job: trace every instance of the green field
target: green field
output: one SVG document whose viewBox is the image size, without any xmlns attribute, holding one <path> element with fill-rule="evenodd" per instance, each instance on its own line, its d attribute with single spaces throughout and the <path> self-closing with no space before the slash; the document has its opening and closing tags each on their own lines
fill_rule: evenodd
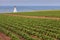
<svg viewBox="0 0 60 40">
<path fill-rule="evenodd" d="M 11 38 L 11 40 L 60 40 L 60 20 L 44 19 L 36 18 L 27 18 L 16 16 L 8 16 L 4 14 L 0 14 L 0 32 L 5 34 L 7 36 Z M 45 12 L 42 11 L 40 12 L 27 12 L 23 13 L 25 12 L 20 12 L 20 14 L 19 13 L 15 13 L 16 15 L 24 15 L 27 16 L 25 15 L 32 16 L 53 16 L 54 14 L 54 17 L 60 17 L 60 11 L 43 11 Z M 6 12 L 6 14 L 7 14 L 7 13 Z M 10 14 L 10 13 L 9 12 L 9 14 Z M 12 13 L 11 12 L 11 14 L 12 14 Z M 14 14 L 14 13 L 13 13 L 13 14 Z"/>
<path fill-rule="evenodd" d="M 33 12 L 35 11 L 31 12 L 22 12 L 18 13 L 20 12 L 14 14 L 23 15 L 35 16 L 47 16 L 56 17 L 60 17 L 60 10 L 55 11 L 57 10 L 54 11 L 51 11 L 47 10 L 49 11 L 39 11 Z"/>
</svg>

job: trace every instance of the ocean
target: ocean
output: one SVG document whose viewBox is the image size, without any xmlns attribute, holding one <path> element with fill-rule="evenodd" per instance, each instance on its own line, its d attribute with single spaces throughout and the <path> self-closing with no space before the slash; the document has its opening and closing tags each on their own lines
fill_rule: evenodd
<svg viewBox="0 0 60 40">
<path fill-rule="evenodd" d="M 60 6 L 16 6 L 17 11 L 20 12 L 26 12 L 36 10 L 60 10 Z M 0 6 L 0 13 L 9 12 L 13 12 L 14 6 Z"/>
</svg>

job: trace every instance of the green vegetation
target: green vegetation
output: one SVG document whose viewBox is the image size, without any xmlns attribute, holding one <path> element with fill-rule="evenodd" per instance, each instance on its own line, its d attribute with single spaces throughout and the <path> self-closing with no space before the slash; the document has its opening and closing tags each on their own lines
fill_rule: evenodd
<svg viewBox="0 0 60 40">
<path fill-rule="evenodd" d="M 44 19 L 38 19 L 30 18 L 26 18 L 15 16 L 10 16 L 4 15 L 0 15 L 0 32 L 1 32 L 5 34 L 11 38 L 11 40 L 20 40 L 19 36 L 25 39 L 26 40 L 60 40 L 60 20 L 56 20 Z M 34 39 L 34 37 L 35 37 L 35 38 Z"/>
<path fill-rule="evenodd" d="M 26 18 L 17 16 L 13 16 L 11 15 L 12 16 L 8 15 L 10 16 L 6 15 L 5 14 L 7 14 L 7 13 L 3 14 L 0 14 L 0 32 L 4 33 L 6 35 L 11 38 L 11 40 L 60 40 L 60 20 L 57 20 L 53 19 L 55 20 L 49 19 L 44 19 L 40 18 L 42 19 L 38 18 Z M 44 16 L 57 17 L 57 18 L 60 17 L 60 11 L 40 11 L 36 12 L 22 12 L 18 13 L 20 12 L 16 13 L 10 13 L 8 14 L 13 14 L 14 15 L 14 14 L 19 15 L 23 15 L 27 16 L 25 15 L 32 16 Z M 22 38 L 23 39 L 21 39 L 21 38 Z"/>
<path fill-rule="evenodd" d="M 19 13 L 15 13 L 13 14 L 24 15 L 35 16 L 47 16 L 56 17 L 60 17 L 60 10 L 58 11 L 42 11 L 30 12 L 19 12 L 21 13 L 17 12 Z"/>
</svg>

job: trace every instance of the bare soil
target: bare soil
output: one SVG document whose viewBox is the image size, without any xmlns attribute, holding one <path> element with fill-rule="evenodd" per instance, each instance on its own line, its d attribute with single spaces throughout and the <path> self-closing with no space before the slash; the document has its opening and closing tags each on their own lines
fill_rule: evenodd
<svg viewBox="0 0 60 40">
<path fill-rule="evenodd" d="M 11 14 L 6 14 L 4 15 L 12 16 L 16 16 L 28 18 L 35 18 L 46 19 L 51 19 L 56 20 L 60 20 L 60 18 L 59 17 L 55 17 L 43 16 L 29 16 L 23 15 Z"/>
<path fill-rule="evenodd" d="M 10 40 L 10 38 L 4 34 L 0 32 L 0 40 Z"/>
</svg>

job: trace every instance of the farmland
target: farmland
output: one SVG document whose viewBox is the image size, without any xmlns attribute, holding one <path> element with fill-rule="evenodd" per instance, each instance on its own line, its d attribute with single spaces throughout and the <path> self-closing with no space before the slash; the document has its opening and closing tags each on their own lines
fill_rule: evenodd
<svg viewBox="0 0 60 40">
<path fill-rule="evenodd" d="M 60 40 L 60 20 L 56 20 L 56 19 L 53 20 L 53 19 L 32 18 L 32 17 L 30 18 L 30 17 L 21 17 L 21 16 L 19 16 L 19 15 L 25 15 L 26 16 L 28 15 L 28 16 L 44 16 L 45 15 L 45 16 L 50 16 L 50 17 L 57 17 L 57 18 L 60 17 L 60 14 L 59 13 L 60 13 L 60 11 L 57 11 L 57 12 L 56 11 L 55 12 L 53 11 L 53 12 L 50 11 L 49 13 L 51 13 L 51 15 L 48 14 L 48 12 L 46 12 L 47 14 L 43 14 L 42 12 L 41 15 L 38 13 L 35 12 L 35 14 L 33 14 L 30 12 L 30 13 L 28 12 L 24 14 L 24 13 L 21 12 L 20 14 L 19 13 L 15 13 L 15 14 L 14 13 L 13 14 L 11 13 L 11 14 L 9 13 L 9 14 L 6 13 L 6 14 L 0 14 L 0 32 L 7 36 L 10 38 L 10 40 Z M 53 14 L 54 16 L 52 16 Z M 52 14 L 52 13 L 54 13 Z M 56 14 L 58 14 L 56 15 Z M 16 15 L 18 15 L 16 16 Z M 45 13 L 45 12 L 44 13 Z M 29 13 L 29 14 L 28 13 Z M 31 14 L 30 13 L 31 13 Z M 54 14 L 55 13 L 55 14 Z M 37 14 L 37 15 L 36 15 Z M 43 15 L 42 14 L 43 14 Z M 15 16 L 14 16 L 15 15 Z"/>
<path fill-rule="evenodd" d="M 34 16 L 44 16 L 55 17 L 60 17 L 60 10 L 54 10 L 56 11 L 52 10 L 53 11 L 46 10 L 48 11 L 37 11 L 33 12 L 35 11 L 31 12 L 19 12 L 21 13 L 17 12 L 19 13 L 15 13 L 13 14 L 23 15 Z"/>
</svg>

